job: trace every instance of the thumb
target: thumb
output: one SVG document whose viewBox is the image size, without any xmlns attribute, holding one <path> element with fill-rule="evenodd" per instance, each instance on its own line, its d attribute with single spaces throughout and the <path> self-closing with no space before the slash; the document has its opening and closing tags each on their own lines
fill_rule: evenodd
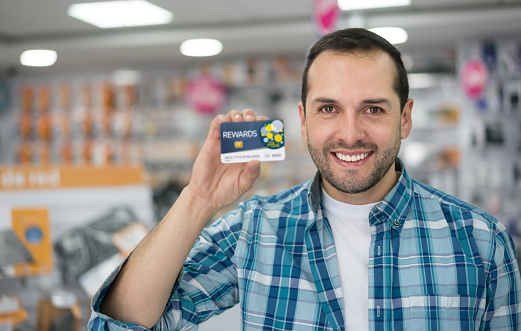
<svg viewBox="0 0 521 331">
<path fill-rule="evenodd" d="M 256 175 L 255 178 L 260 172 L 260 168 L 261 162 L 257 160 L 255 160 L 247 163 L 246 167 L 248 172 L 249 172 Z"/>
<path fill-rule="evenodd" d="M 246 164 L 245 170 L 243 173 L 243 179 L 244 177 L 246 184 L 247 182 L 249 187 L 248 190 L 253 184 L 253 183 L 260 174 L 260 168 L 261 162 L 257 160 L 253 160 L 255 161 L 251 161 Z"/>
</svg>

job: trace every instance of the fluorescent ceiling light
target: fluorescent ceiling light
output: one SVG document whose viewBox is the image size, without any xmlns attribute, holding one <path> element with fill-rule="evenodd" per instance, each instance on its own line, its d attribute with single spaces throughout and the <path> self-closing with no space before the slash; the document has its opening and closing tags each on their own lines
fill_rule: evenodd
<svg viewBox="0 0 521 331">
<path fill-rule="evenodd" d="M 26 66 L 39 67 L 44 67 L 51 66 L 55 63 L 57 59 L 57 55 L 56 51 L 52 50 L 38 49 L 33 50 L 27 50 L 22 53 L 20 57 L 20 61 L 22 65 Z"/>
<path fill-rule="evenodd" d="M 140 26 L 166 24 L 173 20 L 173 13 L 144 0 L 127 0 L 123 1 L 108 1 L 102 2 L 80 3 L 71 5 L 68 9 L 68 15 L 75 18 L 96 26 L 102 28 L 110 28 Z"/>
<path fill-rule="evenodd" d="M 394 44 L 400 44 L 405 42 L 408 38 L 408 34 L 406 30 L 402 28 L 396 27 L 380 27 L 376 28 L 373 28 L 369 30 L 377 34 L 386 39 L 389 43 Z"/>
<path fill-rule="evenodd" d="M 192 39 L 184 41 L 181 45 L 180 48 L 181 53 L 186 56 L 198 57 L 213 56 L 218 54 L 222 51 L 223 47 L 222 43 L 215 39 L 202 39 Z"/>
<path fill-rule="evenodd" d="M 411 0 L 365 0 L 361 1 L 357 0 L 338 0 L 338 5 L 341 10 L 345 11 L 352 10 L 356 10 L 376 8 L 393 7 L 404 6 L 408 6 L 411 4 Z"/>
</svg>

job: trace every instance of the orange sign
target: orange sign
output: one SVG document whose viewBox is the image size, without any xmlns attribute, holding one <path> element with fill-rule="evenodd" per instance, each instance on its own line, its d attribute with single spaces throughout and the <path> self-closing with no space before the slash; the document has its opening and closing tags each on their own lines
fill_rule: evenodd
<svg viewBox="0 0 521 331">
<path fill-rule="evenodd" d="M 25 276 L 43 274 L 50 274 L 53 270 L 51 234 L 50 229 L 48 210 L 44 208 L 35 208 L 31 209 L 23 208 L 12 208 L 12 230 L 20 239 L 32 256 L 32 262 L 21 262 L 14 265 L 14 274 L 17 276 Z"/>
<path fill-rule="evenodd" d="M 77 187 L 114 186 L 144 184 L 144 172 L 142 167 L 136 166 L 78 167 L 62 167 L 52 166 L 42 167 L 19 166 L 15 167 L 0 167 L 0 190 L 35 189 L 51 189 Z"/>
</svg>

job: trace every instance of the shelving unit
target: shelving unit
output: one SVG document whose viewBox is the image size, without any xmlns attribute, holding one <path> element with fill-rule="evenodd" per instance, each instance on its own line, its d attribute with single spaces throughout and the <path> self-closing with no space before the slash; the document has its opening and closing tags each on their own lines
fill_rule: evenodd
<svg viewBox="0 0 521 331">
<path fill-rule="evenodd" d="M 97 288 L 108 274 L 124 257 L 110 240 L 112 233 L 117 227 L 138 222 L 145 230 L 140 233 L 143 237 L 155 224 L 153 209 L 151 188 L 145 183 L 143 168 L 138 166 L 86 167 L 33 166 L 0 166 L 0 210 L 43 210 L 48 216 L 49 237 L 52 265 L 52 272 L 0 277 L 0 295 L 15 296 L 19 298 L 27 315 L 27 320 L 20 326 L 22 330 L 35 330 L 37 323 L 44 323 L 39 320 L 44 305 L 48 324 L 51 318 L 50 310 L 57 312 L 63 309 L 52 310 L 52 304 L 64 298 L 72 298 L 71 304 L 66 307 L 73 309 L 76 325 L 85 325 L 90 314 L 90 298 L 93 288 Z M 94 255 L 86 244 L 89 232 L 105 233 L 108 242 L 93 243 L 101 251 Z M 66 240 L 68 248 L 79 253 L 65 262 L 65 256 L 56 252 L 56 245 Z M 112 264 L 99 272 L 95 278 L 86 278 L 87 274 L 99 269 L 112 260 Z M 0 217 L 0 229 L 11 228 L 7 217 Z M 94 222 L 104 218 L 108 221 L 105 227 L 93 227 Z M 35 218 L 25 217 L 26 226 L 34 226 Z M 80 271 L 76 273 L 71 272 L 73 265 Z M 28 233 L 21 231 L 23 242 L 24 236 Z M 109 255 L 115 257 L 106 260 Z M 136 243 L 129 240 L 129 244 Z"/>
<path fill-rule="evenodd" d="M 460 44 L 458 56 L 461 64 L 468 58 L 476 57 L 481 58 L 486 65 L 488 76 L 486 88 L 482 96 L 475 100 L 466 99 L 467 115 L 462 122 L 462 127 L 465 133 L 464 140 L 465 147 L 461 167 L 462 174 L 460 184 L 463 199 L 487 211 L 505 225 L 514 239 L 520 256 L 521 250 L 521 224 L 519 220 L 521 213 L 519 202 L 521 198 L 521 179 L 520 175 L 521 155 L 521 106 L 518 99 L 521 94 L 521 40 L 509 39 L 511 40 L 470 40 Z"/>
</svg>

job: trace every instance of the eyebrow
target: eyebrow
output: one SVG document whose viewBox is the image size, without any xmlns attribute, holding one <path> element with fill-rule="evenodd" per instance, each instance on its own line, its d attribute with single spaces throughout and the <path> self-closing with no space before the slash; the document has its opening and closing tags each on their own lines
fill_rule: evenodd
<svg viewBox="0 0 521 331">
<path fill-rule="evenodd" d="M 376 99 L 368 99 L 362 100 L 361 104 L 385 104 L 389 106 L 391 106 L 391 101 L 385 98 L 378 98 Z M 313 100 L 312 103 L 327 103 L 336 104 L 337 100 L 329 98 L 320 97 Z"/>
<path fill-rule="evenodd" d="M 337 101 L 335 99 L 325 98 L 320 97 L 315 99 L 311 102 L 314 103 L 337 103 Z"/>
<path fill-rule="evenodd" d="M 362 101 L 362 104 L 385 104 L 389 106 L 391 106 L 391 101 L 385 98 L 380 98 L 378 99 L 367 99 Z"/>
</svg>

